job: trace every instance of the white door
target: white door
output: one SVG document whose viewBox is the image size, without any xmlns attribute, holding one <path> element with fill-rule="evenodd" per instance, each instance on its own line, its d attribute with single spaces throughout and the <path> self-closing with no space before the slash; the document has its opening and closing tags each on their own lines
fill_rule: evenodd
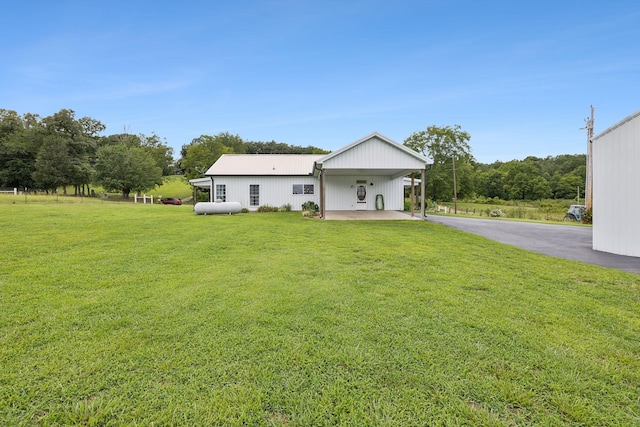
<svg viewBox="0 0 640 427">
<path fill-rule="evenodd" d="M 356 210 L 368 210 L 367 205 L 367 190 L 366 181 L 362 180 L 358 180 L 356 183 Z"/>
</svg>

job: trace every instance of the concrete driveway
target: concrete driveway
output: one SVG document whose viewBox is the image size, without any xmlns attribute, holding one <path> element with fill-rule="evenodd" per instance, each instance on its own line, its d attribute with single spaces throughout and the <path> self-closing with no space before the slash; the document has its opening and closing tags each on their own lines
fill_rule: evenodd
<svg viewBox="0 0 640 427">
<path fill-rule="evenodd" d="M 520 222 L 485 219 L 468 218 L 448 216 L 428 215 L 427 221 L 444 225 L 475 234 L 503 243 L 550 256 L 583 262 L 640 274 L 640 258 L 612 254 L 592 250 L 592 227 Z"/>
<path fill-rule="evenodd" d="M 421 220 L 419 213 L 412 217 L 412 216 L 405 212 L 385 210 L 381 211 L 325 211 L 325 220 Z"/>
</svg>

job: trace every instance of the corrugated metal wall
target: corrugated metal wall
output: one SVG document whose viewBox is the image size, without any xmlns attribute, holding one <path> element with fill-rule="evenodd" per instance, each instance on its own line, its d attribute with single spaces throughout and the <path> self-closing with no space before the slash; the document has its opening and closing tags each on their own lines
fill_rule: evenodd
<svg viewBox="0 0 640 427">
<path fill-rule="evenodd" d="M 261 176 L 257 177 L 214 177 L 214 181 L 215 185 L 226 185 L 227 202 L 238 202 L 245 208 L 252 210 L 256 210 L 258 206 L 250 206 L 249 195 L 249 185 L 260 185 L 259 201 L 259 205 L 267 205 L 279 207 L 286 204 L 291 204 L 293 210 L 300 211 L 302 204 L 308 201 L 313 201 L 319 205 L 320 184 L 318 179 L 314 177 L 268 177 Z M 314 194 L 293 194 L 293 184 L 314 184 Z"/>
<path fill-rule="evenodd" d="M 411 169 L 420 170 L 425 167 L 424 163 L 399 149 L 374 137 L 364 143 L 358 145 L 326 161 L 322 166 L 328 169 L 392 169 L 396 168 L 401 169 Z"/>
<path fill-rule="evenodd" d="M 638 168 L 640 164 L 640 114 L 635 117 L 612 128 L 595 137 L 592 144 L 593 168 L 593 249 L 623 255 L 640 257 L 640 185 Z"/>
<path fill-rule="evenodd" d="M 326 210 L 356 210 L 356 186 L 358 180 L 366 180 L 367 184 L 367 210 L 375 210 L 376 194 L 383 194 L 384 200 L 385 210 L 404 210 L 404 196 L 403 177 L 392 179 L 386 176 L 335 176 L 327 175 L 325 184 L 327 193 L 326 200 Z"/>
</svg>

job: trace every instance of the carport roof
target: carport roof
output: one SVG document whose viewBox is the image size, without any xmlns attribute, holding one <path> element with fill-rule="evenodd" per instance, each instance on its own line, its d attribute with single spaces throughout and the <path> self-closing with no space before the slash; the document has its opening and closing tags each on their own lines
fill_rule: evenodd
<svg viewBox="0 0 640 427">
<path fill-rule="evenodd" d="M 315 174 L 322 170 L 329 175 L 381 175 L 395 178 L 408 175 L 425 169 L 428 161 L 425 157 L 410 149 L 377 132 L 374 132 L 338 150 L 327 155 L 316 161 Z"/>
</svg>

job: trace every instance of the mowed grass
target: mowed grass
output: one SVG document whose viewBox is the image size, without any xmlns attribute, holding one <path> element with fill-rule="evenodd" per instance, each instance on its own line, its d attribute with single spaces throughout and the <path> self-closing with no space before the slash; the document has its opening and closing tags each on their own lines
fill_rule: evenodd
<svg viewBox="0 0 640 427">
<path fill-rule="evenodd" d="M 342 425 L 519 426 L 524 425 L 629 426 L 640 425 L 640 276 L 537 255 L 431 223 L 412 221 L 347 222 L 304 219 L 297 213 L 196 216 L 189 206 L 106 204 L 8 205 L 0 207 L 3 241 L 0 256 L 0 425 L 266 425 L 281 426 Z"/>
</svg>

